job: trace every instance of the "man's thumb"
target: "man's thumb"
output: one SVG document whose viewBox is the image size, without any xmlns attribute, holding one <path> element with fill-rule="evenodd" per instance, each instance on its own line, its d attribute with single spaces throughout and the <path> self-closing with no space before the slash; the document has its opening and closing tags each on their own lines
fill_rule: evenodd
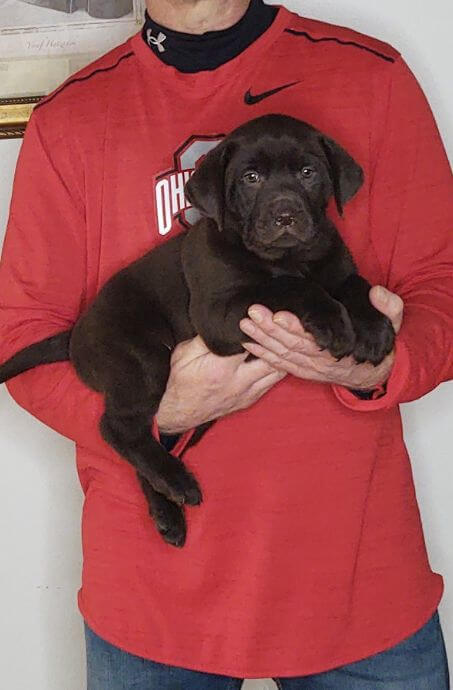
<svg viewBox="0 0 453 690">
<path fill-rule="evenodd" d="M 386 289 L 385 287 L 379 285 L 372 287 L 369 294 L 370 300 L 374 307 L 389 318 L 396 333 L 400 330 L 403 317 L 404 304 L 402 299 L 396 294 Z"/>
</svg>

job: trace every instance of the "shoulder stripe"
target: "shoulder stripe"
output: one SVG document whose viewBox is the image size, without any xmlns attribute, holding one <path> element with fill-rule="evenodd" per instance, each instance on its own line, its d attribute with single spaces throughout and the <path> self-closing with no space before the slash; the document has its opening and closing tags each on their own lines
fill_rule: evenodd
<svg viewBox="0 0 453 690">
<path fill-rule="evenodd" d="M 292 29 L 287 28 L 284 31 L 291 34 L 299 36 L 303 36 L 312 42 L 319 42 L 332 41 L 342 45 L 346 45 L 353 46 L 360 49 L 367 51 L 389 62 L 395 63 L 395 59 L 392 57 L 384 54 L 369 47 L 353 41 L 347 41 L 334 37 L 329 37 L 315 38 L 309 34 L 305 31 L 299 31 Z"/>
<path fill-rule="evenodd" d="M 114 64 L 107 67 L 98 68 L 86 75 L 79 77 L 71 77 L 53 92 L 49 96 L 45 97 L 35 106 L 34 111 L 53 100 L 53 98 L 62 92 L 65 88 L 74 83 L 86 81 L 96 74 L 109 71 L 117 67 L 121 61 L 133 55 L 133 50 L 121 56 Z"/>
</svg>

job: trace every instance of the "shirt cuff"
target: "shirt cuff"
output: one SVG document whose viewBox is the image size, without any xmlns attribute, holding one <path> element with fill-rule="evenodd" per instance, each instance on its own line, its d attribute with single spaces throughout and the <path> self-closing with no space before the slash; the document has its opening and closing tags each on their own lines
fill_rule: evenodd
<svg viewBox="0 0 453 690">
<path fill-rule="evenodd" d="M 381 384 L 370 390 L 353 389 L 349 389 L 358 399 L 365 400 L 372 400 L 377 399 L 381 397 L 386 393 L 386 382 L 383 384 Z"/>
<path fill-rule="evenodd" d="M 410 361 L 408 350 L 403 340 L 399 337 L 396 341 L 395 350 L 395 357 L 393 367 L 385 386 L 379 386 L 371 392 L 371 396 L 364 399 L 351 390 L 343 386 L 337 385 L 331 386 L 336 397 L 342 404 L 350 409 L 357 411 L 364 412 L 388 409 L 397 405 L 402 402 L 401 395 L 405 387 L 409 377 Z"/>
<path fill-rule="evenodd" d="M 180 437 L 180 434 L 163 434 L 161 431 L 160 436 L 160 442 L 165 448 L 169 453 L 173 449 Z"/>
<path fill-rule="evenodd" d="M 156 417 L 153 417 L 152 424 L 152 434 L 166 449 L 170 453 L 175 456 L 180 456 L 184 450 L 190 439 L 195 431 L 195 429 L 190 429 L 177 435 L 162 434 L 159 430 Z"/>
</svg>

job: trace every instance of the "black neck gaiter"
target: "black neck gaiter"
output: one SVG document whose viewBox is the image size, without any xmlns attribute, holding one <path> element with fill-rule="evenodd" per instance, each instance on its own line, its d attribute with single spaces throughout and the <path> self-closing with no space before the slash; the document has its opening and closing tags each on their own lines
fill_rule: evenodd
<svg viewBox="0 0 453 690">
<path fill-rule="evenodd" d="M 156 23 L 146 12 L 142 35 L 144 40 L 159 58 L 165 63 L 174 67 L 179 71 L 191 73 L 206 70 L 213 70 L 235 57 L 243 51 L 270 27 L 279 9 L 266 4 L 261 0 L 251 0 L 248 9 L 240 20 L 231 27 L 218 31 L 210 31 L 200 35 L 191 34 L 174 31 Z"/>
</svg>

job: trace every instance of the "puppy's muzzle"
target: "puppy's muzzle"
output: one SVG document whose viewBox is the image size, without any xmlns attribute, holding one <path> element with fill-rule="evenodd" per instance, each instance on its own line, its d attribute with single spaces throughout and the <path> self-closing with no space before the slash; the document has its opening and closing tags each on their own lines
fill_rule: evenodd
<svg viewBox="0 0 453 690">
<path fill-rule="evenodd" d="M 310 215 L 300 198 L 294 195 L 289 195 L 280 197 L 270 202 L 265 212 L 266 222 L 269 228 L 273 228 L 275 239 L 297 235 L 301 239 L 306 234 L 310 235 L 312 226 Z"/>
<path fill-rule="evenodd" d="M 287 196 L 279 197 L 271 201 L 268 207 L 268 219 L 276 226 L 283 229 L 290 227 L 301 221 L 305 215 L 305 208 L 297 196 Z"/>
</svg>

